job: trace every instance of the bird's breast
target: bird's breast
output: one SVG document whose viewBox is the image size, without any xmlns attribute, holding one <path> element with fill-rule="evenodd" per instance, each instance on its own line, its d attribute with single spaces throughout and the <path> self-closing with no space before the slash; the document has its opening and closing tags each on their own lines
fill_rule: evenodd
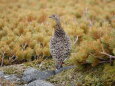
<svg viewBox="0 0 115 86">
<path fill-rule="evenodd" d="M 66 38 L 52 38 L 50 42 L 50 49 L 53 53 L 57 53 L 57 52 L 65 54 L 63 53 L 66 53 L 70 51 L 70 43 L 69 39 L 65 37 Z"/>
</svg>

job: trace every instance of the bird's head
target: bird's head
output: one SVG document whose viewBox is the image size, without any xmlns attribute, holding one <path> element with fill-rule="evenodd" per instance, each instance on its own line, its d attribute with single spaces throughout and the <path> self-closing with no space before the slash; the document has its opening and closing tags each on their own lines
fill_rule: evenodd
<svg viewBox="0 0 115 86">
<path fill-rule="evenodd" d="M 58 15 L 54 14 L 48 17 L 51 18 L 56 21 L 57 24 L 60 24 L 60 19 Z"/>
<path fill-rule="evenodd" d="M 51 18 L 55 20 L 60 20 L 59 16 L 55 14 L 52 15 L 48 17 Z"/>
</svg>

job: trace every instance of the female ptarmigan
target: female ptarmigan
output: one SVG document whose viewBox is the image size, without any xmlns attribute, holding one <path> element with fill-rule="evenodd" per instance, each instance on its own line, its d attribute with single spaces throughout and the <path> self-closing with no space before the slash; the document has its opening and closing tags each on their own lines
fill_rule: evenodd
<svg viewBox="0 0 115 86">
<path fill-rule="evenodd" d="M 71 45 L 69 36 L 67 35 L 61 26 L 60 19 L 57 15 L 53 15 L 48 18 L 50 18 L 54 19 L 56 23 L 56 25 L 54 27 L 54 34 L 51 39 L 50 42 L 50 52 L 52 56 L 55 61 L 56 67 L 56 69 L 58 69 L 62 68 L 62 63 L 63 65 L 64 60 L 68 58 L 70 54 Z"/>
</svg>

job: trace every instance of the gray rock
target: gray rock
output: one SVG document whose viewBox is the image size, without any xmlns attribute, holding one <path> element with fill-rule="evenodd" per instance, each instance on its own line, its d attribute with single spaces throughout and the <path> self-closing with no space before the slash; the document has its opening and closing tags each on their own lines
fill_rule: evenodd
<svg viewBox="0 0 115 86">
<path fill-rule="evenodd" d="M 78 67 L 76 66 L 68 66 L 66 67 L 60 68 L 59 70 L 55 70 L 55 75 L 63 71 L 73 68 Z"/>
<path fill-rule="evenodd" d="M 29 68 L 25 70 L 23 76 L 22 75 L 22 80 L 26 82 L 30 82 L 34 80 L 36 80 L 36 75 L 39 71 L 37 69 L 33 68 Z"/>
<path fill-rule="evenodd" d="M 14 74 L 10 75 L 6 75 L 5 74 L 4 79 L 11 81 L 19 81 L 20 79 Z"/>
<path fill-rule="evenodd" d="M 29 68 L 25 70 L 23 76 L 22 75 L 22 80 L 24 80 L 26 82 L 30 82 L 38 79 L 41 80 L 47 79 L 47 78 L 53 74 L 53 71 L 40 71 L 36 69 L 32 68 Z"/>
<path fill-rule="evenodd" d="M 32 82 L 27 85 L 28 86 L 54 86 L 54 85 L 46 81 L 40 80 L 36 80 Z"/>
<path fill-rule="evenodd" d="M 2 71 L 0 71 L 0 77 L 1 79 L 4 75 L 4 72 Z"/>
<path fill-rule="evenodd" d="M 37 73 L 36 79 L 44 80 L 48 78 L 53 75 L 55 75 L 55 71 L 53 70 L 48 70 L 50 71 L 46 70 L 48 71 L 41 71 Z"/>
<path fill-rule="evenodd" d="M 63 71 L 64 70 L 70 69 L 76 67 L 74 66 L 67 66 L 69 67 L 64 67 L 58 70 L 51 70 L 47 71 L 49 70 L 45 71 L 41 71 L 33 68 L 29 68 L 25 70 L 23 75 L 22 80 L 25 82 L 31 82 L 35 80 L 44 80 L 50 77 L 51 76 L 55 75 Z"/>
</svg>

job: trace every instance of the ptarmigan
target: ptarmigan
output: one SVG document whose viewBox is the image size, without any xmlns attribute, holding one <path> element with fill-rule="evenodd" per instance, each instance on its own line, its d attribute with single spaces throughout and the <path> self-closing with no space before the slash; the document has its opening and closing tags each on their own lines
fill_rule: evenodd
<svg viewBox="0 0 115 86">
<path fill-rule="evenodd" d="M 59 16 L 55 15 L 53 15 L 48 18 L 53 18 L 51 19 L 55 20 L 56 24 L 54 27 L 54 33 L 50 41 L 50 52 L 52 56 L 55 61 L 56 67 L 56 69 L 59 69 L 63 67 L 62 65 L 64 62 L 64 60 L 68 58 L 70 54 L 71 45 L 69 36 L 66 34 L 61 25 Z"/>
</svg>

